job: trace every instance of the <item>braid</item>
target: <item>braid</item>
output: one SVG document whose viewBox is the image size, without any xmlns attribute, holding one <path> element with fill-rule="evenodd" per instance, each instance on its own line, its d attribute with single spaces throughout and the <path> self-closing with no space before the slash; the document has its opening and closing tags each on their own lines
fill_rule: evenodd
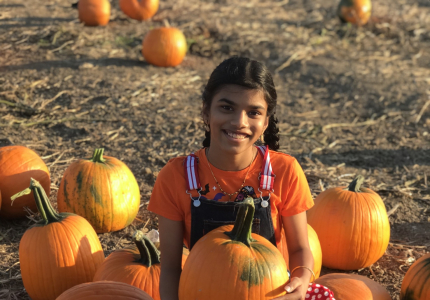
<svg viewBox="0 0 430 300">
<path fill-rule="evenodd" d="M 205 140 L 204 138 L 202 145 L 203 143 L 203 147 L 209 147 L 210 145 L 210 133 L 209 131 L 205 131 Z"/>
<path fill-rule="evenodd" d="M 269 123 L 267 128 L 264 133 L 264 138 L 265 144 L 269 146 L 269 149 L 276 151 L 279 149 L 279 129 L 277 125 L 278 121 L 279 120 L 275 117 L 275 113 L 269 117 Z"/>
</svg>

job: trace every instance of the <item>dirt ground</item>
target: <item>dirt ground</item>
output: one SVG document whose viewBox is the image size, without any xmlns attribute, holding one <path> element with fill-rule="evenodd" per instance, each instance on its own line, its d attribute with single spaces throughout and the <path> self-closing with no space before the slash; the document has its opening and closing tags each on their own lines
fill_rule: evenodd
<svg viewBox="0 0 430 300">
<path fill-rule="evenodd" d="M 430 249 L 430 143 L 430 2 L 426 0 L 411 0 L 373 1 L 373 16 L 370 23 L 361 28 L 341 24 L 336 16 L 337 0 L 244 1 L 236 0 L 162 0 L 159 11 L 151 21 L 140 23 L 126 17 L 119 9 L 117 1 L 113 1 L 111 21 L 106 27 L 96 28 L 84 27 L 78 22 L 77 11 L 71 8 L 72 0 L 1 0 L 0 5 L 0 145 L 21 144 L 35 150 L 50 168 L 52 183 L 51 201 L 55 205 L 57 191 L 63 172 L 74 159 L 90 157 L 95 147 L 105 147 L 105 155 L 117 157 L 128 165 L 139 182 L 142 202 L 138 216 L 131 226 L 118 232 L 99 235 L 106 255 L 129 244 L 134 229 L 157 229 L 157 220 L 146 208 L 156 176 L 169 158 L 186 154 L 201 147 L 203 128 L 200 116 L 200 94 L 214 66 L 232 55 L 242 55 L 263 61 L 273 73 L 278 92 L 278 115 L 281 132 L 281 151 L 296 156 L 305 171 L 314 197 L 324 189 L 347 184 L 357 173 L 366 176 L 365 185 L 381 195 L 390 214 L 391 240 L 385 255 L 371 267 L 352 272 L 367 276 L 385 286 L 394 299 L 398 300 L 402 279 L 409 266 Z M 0 299 L 29 299 L 21 281 L 18 254 L 19 238 L 38 216 L 30 215 L 27 219 L 11 221 L 0 220 Z M 149 29 L 164 25 L 166 21 L 184 31 L 190 47 L 184 62 L 176 68 L 157 68 L 146 63 L 141 54 L 141 41 Z M 324 268 L 323 274 L 338 271 Z"/>
</svg>

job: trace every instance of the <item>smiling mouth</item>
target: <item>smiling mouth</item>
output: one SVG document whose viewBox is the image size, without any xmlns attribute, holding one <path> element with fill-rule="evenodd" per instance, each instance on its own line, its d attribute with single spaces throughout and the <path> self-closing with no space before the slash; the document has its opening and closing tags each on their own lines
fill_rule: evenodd
<svg viewBox="0 0 430 300">
<path fill-rule="evenodd" d="M 247 135 L 245 134 L 240 134 L 232 132 L 227 130 L 224 130 L 222 131 L 230 137 L 236 139 L 244 139 L 250 136 Z"/>
</svg>

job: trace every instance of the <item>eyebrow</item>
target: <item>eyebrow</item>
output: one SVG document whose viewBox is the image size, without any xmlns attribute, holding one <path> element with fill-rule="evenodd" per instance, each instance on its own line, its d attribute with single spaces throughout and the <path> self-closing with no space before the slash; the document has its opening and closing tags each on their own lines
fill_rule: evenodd
<svg viewBox="0 0 430 300">
<path fill-rule="evenodd" d="M 235 102 L 225 98 L 222 98 L 217 101 L 219 102 L 224 102 L 232 106 L 237 106 L 237 104 Z M 259 109 L 264 110 L 265 108 L 265 107 L 258 105 L 252 105 L 250 106 L 249 107 L 249 108 L 257 110 Z"/>
</svg>

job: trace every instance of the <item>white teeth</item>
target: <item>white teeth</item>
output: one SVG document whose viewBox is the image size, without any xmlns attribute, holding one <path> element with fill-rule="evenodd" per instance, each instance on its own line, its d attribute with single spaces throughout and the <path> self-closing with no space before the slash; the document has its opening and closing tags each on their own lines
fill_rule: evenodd
<svg viewBox="0 0 430 300">
<path fill-rule="evenodd" d="M 241 135 L 230 132 L 227 132 L 228 135 L 234 138 L 238 139 L 242 139 L 246 138 L 246 135 Z"/>
</svg>

